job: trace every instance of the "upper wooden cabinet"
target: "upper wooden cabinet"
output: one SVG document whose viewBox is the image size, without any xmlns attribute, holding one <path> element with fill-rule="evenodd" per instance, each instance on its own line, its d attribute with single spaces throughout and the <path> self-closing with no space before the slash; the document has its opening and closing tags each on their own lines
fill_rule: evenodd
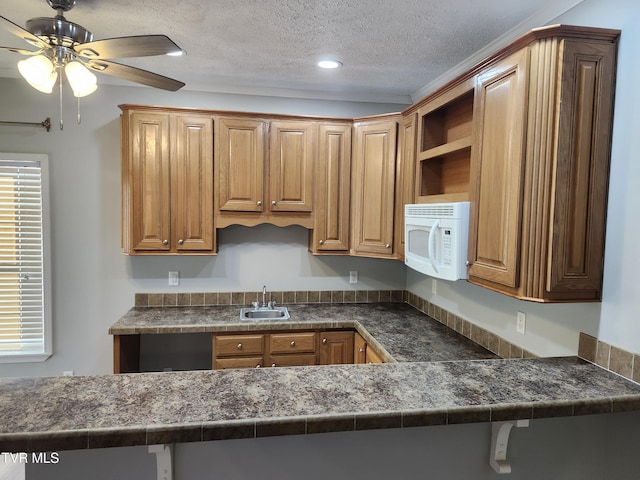
<svg viewBox="0 0 640 480">
<path fill-rule="evenodd" d="M 474 107 L 474 126 L 470 190 L 471 210 L 469 256 L 469 281 L 518 298 L 539 301 L 568 301 L 599 300 L 601 295 L 615 69 L 617 31 L 559 26 L 536 33 L 539 37 L 518 51 L 487 66 L 477 76 Z"/>
<path fill-rule="evenodd" d="M 394 215 L 396 140 L 399 115 L 376 117 L 370 120 L 358 120 L 355 125 L 355 138 L 352 174 L 352 254 L 357 255 L 392 258 L 394 254 Z"/>
<path fill-rule="evenodd" d="M 394 234 L 395 256 L 400 260 L 404 260 L 405 243 L 404 234 L 404 205 L 415 203 L 414 185 L 416 158 L 416 113 L 405 116 L 400 122 L 398 136 L 398 147 L 396 165 L 395 206 L 395 223 Z"/>
<path fill-rule="evenodd" d="M 315 184 L 314 227 L 310 234 L 310 251 L 315 254 L 346 254 L 349 250 L 349 229 L 351 162 L 351 122 L 345 123 L 328 123 L 324 122 L 319 124 L 318 139 L 318 147 Z"/>
<path fill-rule="evenodd" d="M 211 115 L 138 109 L 123 107 L 122 122 L 123 149 L 122 162 L 122 245 L 124 253 L 133 255 L 186 253 L 193 254 L 215 254 L 215 239 L 213 225 L 213 124 Z"/>
<path fill-rule="evenodd" d="M 272 120 L 242 115 L 235 116 L 227 115 L 216 117 L 215 140 L 215 174 L 217 187 L 216 204 L 216 224 L 221 228 L 235 223 L 251 226 L 266 222 L 281 225 L 299 224 L 311 229 L 313 225 L 313 180 L 315 160 L 316 122 L 300 120 Z"/>
</svg>

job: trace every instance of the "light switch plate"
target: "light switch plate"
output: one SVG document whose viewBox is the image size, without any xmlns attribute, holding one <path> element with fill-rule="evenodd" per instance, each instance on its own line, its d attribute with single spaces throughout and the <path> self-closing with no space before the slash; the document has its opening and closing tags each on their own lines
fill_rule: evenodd
<svg viewBox="0 0 640 480">
<path fill-rule="evenodd" d="M 526 330 L 526 314 L 522 312 L 518 312 L 517 315 L 516 331 L 521 334 L 524 335 Z"/>
<path fill-rule="evenodd" d="M 169 271 L 168 274 L 168 285 L 171 286 L 178 286 L 179 284 L 179 272 L 177 271 Z"/>
<path fill-rule="evenodd" d="M 358 282 L 358 271 L 350 271 L 349 283 L 352 284 L 357 284 Z"/>
</svg>

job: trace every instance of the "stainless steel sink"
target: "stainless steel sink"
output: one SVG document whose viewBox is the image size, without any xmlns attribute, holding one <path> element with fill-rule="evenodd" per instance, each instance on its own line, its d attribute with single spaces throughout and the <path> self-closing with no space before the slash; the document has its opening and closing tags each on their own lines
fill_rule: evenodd
<svg viewBox="0 0 640 480">
<path fill-rule="evenodd" d="M 285 320 L 290 318 L 290 316 L 287 307 L 281 306 L 273 306 L 275 307 L 251 308 L 242 308 L 240 312 L 240 318 L 243 320 L 267 320 L 274 319 Z"/>
</svg>

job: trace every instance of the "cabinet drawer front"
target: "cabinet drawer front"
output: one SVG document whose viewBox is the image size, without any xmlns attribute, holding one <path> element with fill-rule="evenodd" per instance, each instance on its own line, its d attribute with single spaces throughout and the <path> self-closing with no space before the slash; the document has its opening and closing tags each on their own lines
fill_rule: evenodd
<svg viewBox="0 0 640 480">
<path fill-rule="evenodd" d="M 214 354 L 217 356 L 242 355 L 262 354 L 264 351 L 264 335 L 260 334 L 255 335 L 233 335 L 215 336 L 214 345 Z"/>
<path fill-rule="evenodd" d="M 268 365 L 272 367 L 297 366 L 309 366 L 317 364 L 316 355 L 314 354 L 293 354 L 289 355 L 274 355 L 270 356 Z"/>
<path fill-rule="evenodd" d="M 316 345 L 316 334 L 313 332 L 307 332 L 303 333 L 271 334 L 270 339 L 271 344 L 270 351 L 272 354 L 283 353 L 301 353 L 306 352 L 311 353 L 315 353 Z"/>
<path fill-rule="evenodd" d="M 235 357 L 231 358 L 224 358 L 216 359 L 214 363 L 214 369 L 222 369 L 245 368 L 259 368 L 263 366 L 263 357 Z"/>
</svg>

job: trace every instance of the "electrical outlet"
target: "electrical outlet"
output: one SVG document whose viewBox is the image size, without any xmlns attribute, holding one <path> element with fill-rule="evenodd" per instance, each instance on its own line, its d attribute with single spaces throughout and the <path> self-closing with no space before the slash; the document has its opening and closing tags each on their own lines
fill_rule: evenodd
<svg viewBox="0 0 640 480">
<path fill-rule="evenodd" d="M 72 376 L 74 375 L 74 371 L 72 370 L 68 370 L 70 371 L 63 371 L 63 376 Z"/>
<path fill-rule="evenodd" d="M 358 271 L 350 271 L 349 274 L 350 274 L 349 281 L 350 284 L 357 284 L 358 282 Z"/>
<path fill-rule="evenodd" d="M 431 290 L 433 295 L 437 295 L 437 279 L 432 279 L 432 286 Z"/>
<path fill-rule="evenodd" d="M 177 271 L 169 271 L 168 274 L 168 285 L 171 286 L 178 286 L 179 284 L 179 272 Z"/>
<path fill-rule="evenodd" d="M 526 330 L 526 314 L 522 312 L 518 312 L 517 315 L 516 329 L 517 333 L 524 335 Z"/>
</svg>

